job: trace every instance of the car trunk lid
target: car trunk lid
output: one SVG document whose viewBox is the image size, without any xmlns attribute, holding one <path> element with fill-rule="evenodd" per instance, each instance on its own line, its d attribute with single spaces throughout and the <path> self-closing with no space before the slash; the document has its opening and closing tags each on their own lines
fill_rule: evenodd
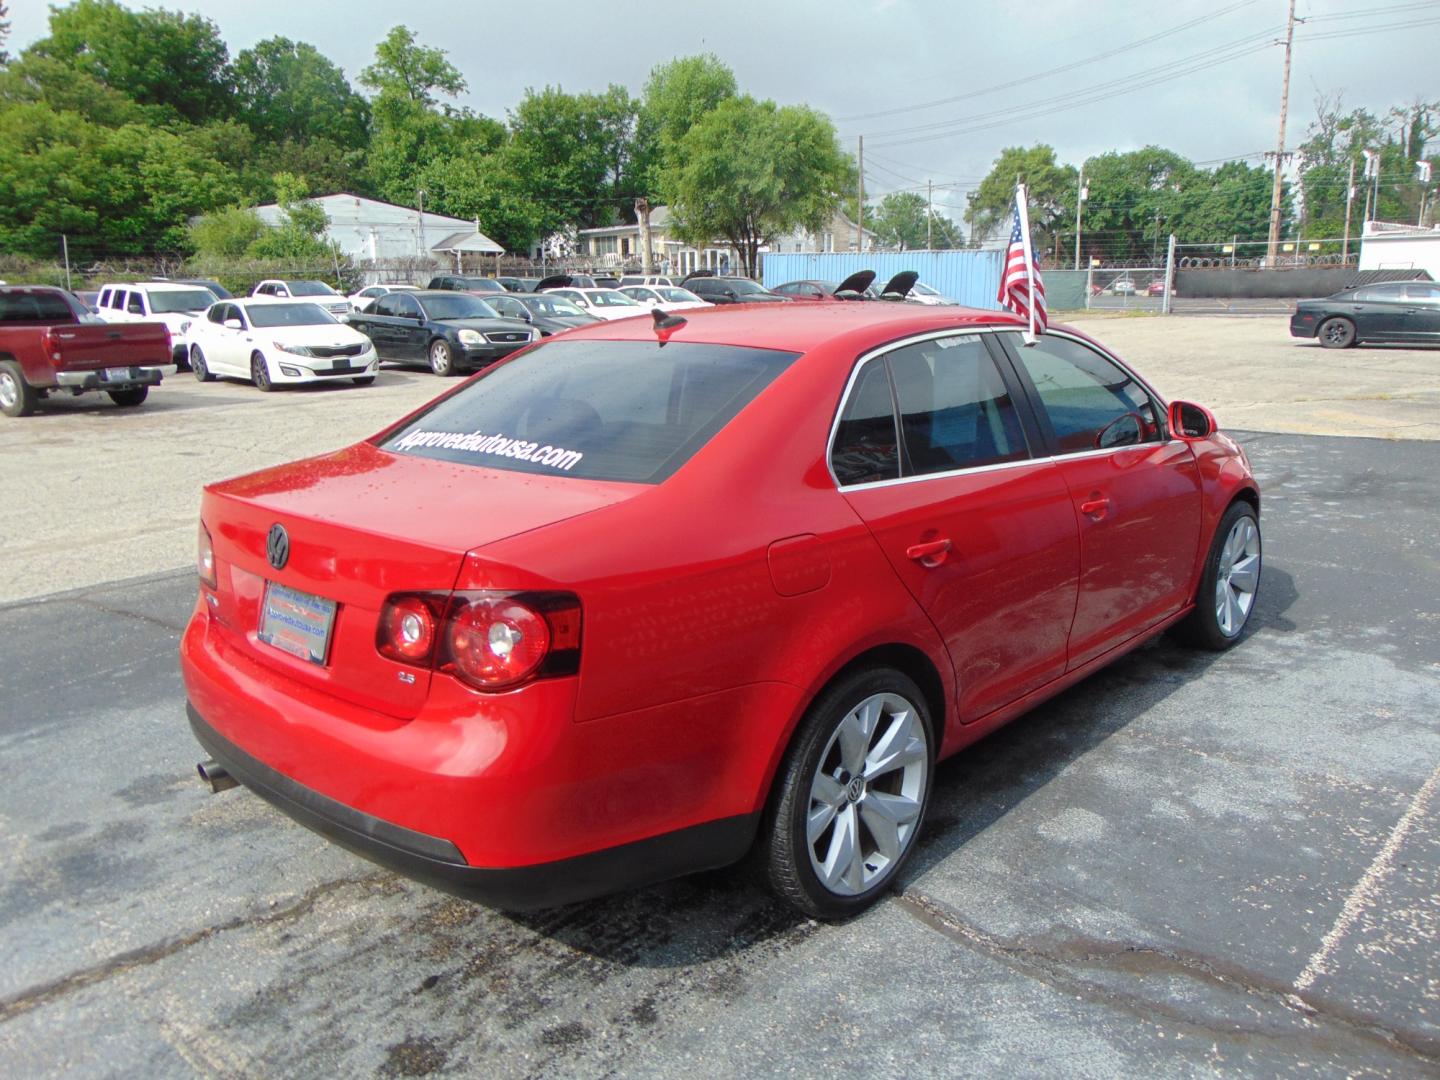
<svg viewBox="0 0 1440 1080">
<path fill-rule="evenodd" d="M 428 697 L 430 672 L 383 658 L 374 647 L 379 616 L 386 597 L 398 592 L 449 592 L 469 550 L 626 499 L 644 487 L 502 471 L 383 451 L 368 443 L 208 487 L 201 514 L 215 550 L 218 588 L 212 614 L 235 646 L 264 667 L 367 708 L 403 719 L 413 718 Z M 322 627 L 330 604 L 328 647 L 318 662 L 292 654 L 273 643 L 277 622 L 287 618 L 283 604 L 297 602 L 317 597 Z M 288 549 L 285 559 L 271 559 L 269 539 L 276 525 L 285 531 Z M 260 639 L 267 589 L 271 591 L 271 642 Z"/>
</svg>

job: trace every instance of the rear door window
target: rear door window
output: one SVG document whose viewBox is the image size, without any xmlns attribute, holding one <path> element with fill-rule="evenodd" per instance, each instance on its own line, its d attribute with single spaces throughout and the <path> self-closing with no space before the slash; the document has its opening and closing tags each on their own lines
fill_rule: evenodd
<svg viewBox="0 0 1440 1080">
<path fill-rule="evenodd" d="M 912 475 L 923 475 L 998 464 L 1027 458 L 1028 452 L 1020 419 L 1001 375 L 979 335 L 969 334 L 920 342 L 895 350 L 888 359 L 900 413 L 904 442 Z"/>
<path fill-rule="evenodd" d="M 541 344 L 516 361 L 500 365 L 385 438 L 380 445 L 386 450 L 490 468 L 601 480 L 658 483 L 674 473 L 795 360 L 797 354 L 773 350 L 698 343 L 627 341 L 551 341 Z"/>
</svg>

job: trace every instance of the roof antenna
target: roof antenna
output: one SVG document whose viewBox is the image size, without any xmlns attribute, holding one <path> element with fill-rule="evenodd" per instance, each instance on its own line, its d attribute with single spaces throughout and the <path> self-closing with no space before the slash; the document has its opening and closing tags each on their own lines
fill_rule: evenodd
<svg viewBox="0 0 1440 1080">
<path fill-rule="evenodd" d="M 662 347 L 668 340 L 675 330 L 687 324 L 686 319 L 676 314 L 664 312 L 658 306 L 651 309 L 654 322 L 654 329 Z"/>
</svg>

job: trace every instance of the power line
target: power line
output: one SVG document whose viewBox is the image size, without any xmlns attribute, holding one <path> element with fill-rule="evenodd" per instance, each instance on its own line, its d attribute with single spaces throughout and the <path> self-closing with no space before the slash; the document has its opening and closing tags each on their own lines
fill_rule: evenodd
<svg viewBox="0 0 1440 1080">
<path fill-rule="evenodd" d="M 906 113 L 955 103 L 1019 86 L 1029 85 L 1039 80 L 1080 68 L 1128 52 L 1182 32 L 1244 7 L 1250 6 L 1257 0 L 1242 0 L 1229 6 L 1152 35 L 1083 59 L 1038 73 L 1031 73 L 1021 78 L 948 97 L 901 107 L 836 118 L 837 124 Z"/>
</svg>

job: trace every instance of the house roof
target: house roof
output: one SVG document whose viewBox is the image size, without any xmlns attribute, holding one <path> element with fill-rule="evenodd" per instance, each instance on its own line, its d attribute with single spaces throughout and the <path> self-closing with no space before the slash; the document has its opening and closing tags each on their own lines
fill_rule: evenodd
<svg viewBox="0 0 1440 1080">
<path fill-rule="evenodd" d="M 490 254 L 504 252 L 502 247 L 472 227 L 472 228 L 451 234 L 432 246 L 431 251 L 452 252 L 474 252 Z"/>
</svg>

